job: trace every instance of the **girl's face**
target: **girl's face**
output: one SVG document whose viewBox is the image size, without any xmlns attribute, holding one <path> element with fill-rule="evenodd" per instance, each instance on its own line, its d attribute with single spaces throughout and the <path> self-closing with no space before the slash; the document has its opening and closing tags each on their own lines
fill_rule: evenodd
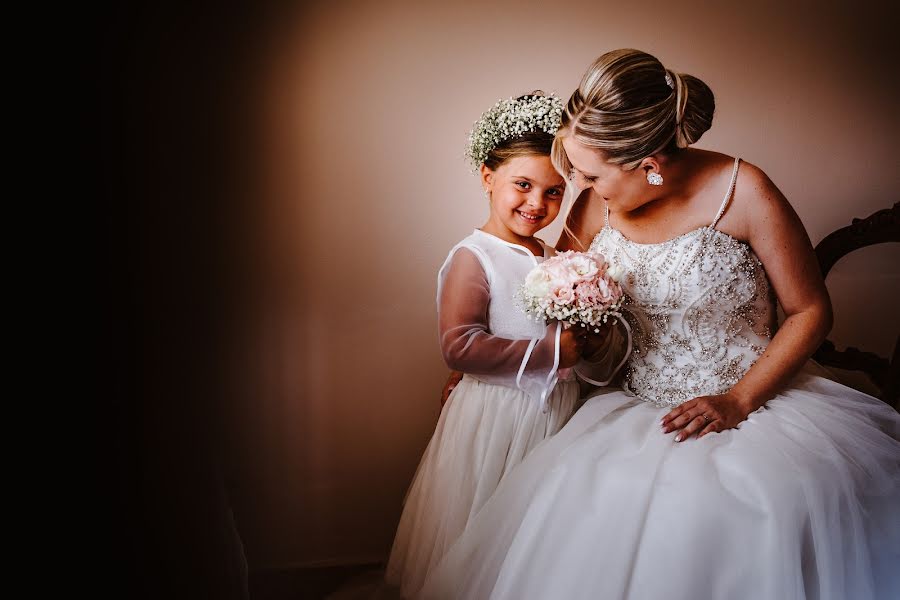
<svg viewBox="0 0 900 600">
<path fill-rule="evenodd" d="M 562 138 L 563 147 L 574 171 L 573 183 L 581 189 L 592 188 L 596 194 L 604 199 L 612 212 L 621 211 L 627 212 L 637 208 L 648 202 L 651 198 L 644 171 L 640 168 L 626 170 L 619 166 L 608 162 L 604 159 L 601 152 L 583 145 L 568 136 Z"/>
<path fill-rule="evenodd" d="M 494 170 L 482 165 L 481 171 L 483 185 L 490 191 L 491 205 L 491 215 L 488 223 L 495 232 L 508 241 L 531 237 L 538 231 L 550 224 L 559 213 L 566 182 L 553 167 L 549 155 L 516 156 Z"/>
</svg>

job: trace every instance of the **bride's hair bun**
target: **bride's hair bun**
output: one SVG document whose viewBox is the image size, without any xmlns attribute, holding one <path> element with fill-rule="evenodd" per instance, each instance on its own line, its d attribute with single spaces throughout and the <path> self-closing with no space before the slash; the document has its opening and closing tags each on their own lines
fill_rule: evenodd
<svg viewBox="0 0 900 600">
<path fill-rule="evenodd" d="M 677 73 L 666 69 L 666 82 L 671 81 L 670 87 L 674 91 L 673 99 L 675 110 L 675 145 L 679 148 L 685 148 L 695 143 L 711 127 L 715 108 L 714 94 L 708 86 L 700 79 L 691 75 Z"/>
<path fill-rule="evenodd" d="M 571 136 L 581 144 L 602 151 L 608 161 L 630 169 L 636 167 L 644 157 L 659 153 L 673 153 L 698 141 L 711 126 L 715 108 L 714 94 L 700 78 L 666 69 L 658 59 L 648 53 L 632 49 L 622 49 L 609 52 L 599 57 L 585 73 L 579 87 L 570 98 L 563 113 L 559 132 L 554 141 L 553 158 L 556 168 L 563 174 L 572 170 L 561 145 L 561 135 Z"/>
</svg>

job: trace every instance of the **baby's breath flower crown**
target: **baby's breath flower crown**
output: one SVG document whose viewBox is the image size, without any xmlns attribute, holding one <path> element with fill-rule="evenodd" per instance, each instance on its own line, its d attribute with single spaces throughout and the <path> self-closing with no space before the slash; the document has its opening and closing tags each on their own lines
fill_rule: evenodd
<svg viewBox="0 0 900 600">
<path fill-rule="evenodd" d="M 476 172 L 487 159 L 490 152 L 502 142 L 540 129 L 553 137 L 560 126 L 563 107 L 562 101 L 554 94 L 547 95 L 537 92 L 518 98 L 510 98 L 506 100 L 499 100 L 475 122 L 473 129 L 469 135 L 469 141 L 466 151 L 466 157 Z"/>
</svg>

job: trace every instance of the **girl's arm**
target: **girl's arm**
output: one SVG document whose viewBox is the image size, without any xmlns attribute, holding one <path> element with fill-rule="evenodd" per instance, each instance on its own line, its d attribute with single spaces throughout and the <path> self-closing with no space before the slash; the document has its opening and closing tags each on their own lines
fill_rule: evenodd
<svg viewBox="0 0 900 600">
<path fill-rule="evenodd" d="M 726 394 L 698 398 L 685 403 L 668 414 L 663 421 L 666 432 L 684 428 L 675 439 L 681 441 L 698 432 L 702 435 L 734 427 L 781 390 L 793 375 L 799 370 L 825 338 L 832 325 L 831 303 L 808 236 L 799 218 L 783 195 L 762 171 L 752 165 L 744 163 L 730 210 L 726 213 L 738 238 L 747 240 L 762 263 L 786 318 L 764 352 L 736 385 Z M 708 425 L 702 415 L 709 417 Z"/>
<path fill-rule="evenodd" d="M 543 338 L 535 342 L 528 339 L 513 340 L 491 335 L 489 327 L 488 310 L 490 299 L 490 288 L 483 268 L 477 257 L 469 249 L 461 248 L 454 253 L 443 280 L 439 300 L 439 327 L 441 347 L 444 360 L 451 369 L 468 373 L 511 377 L 513 383 L 524 361 L 524 373 L 551 371 L 556 359 L 556 324 L 549 325 Z M 567 330 L 560 337 L 559 367 L 572 366 L 579 356 L 573 331 Z"/>
</svg>

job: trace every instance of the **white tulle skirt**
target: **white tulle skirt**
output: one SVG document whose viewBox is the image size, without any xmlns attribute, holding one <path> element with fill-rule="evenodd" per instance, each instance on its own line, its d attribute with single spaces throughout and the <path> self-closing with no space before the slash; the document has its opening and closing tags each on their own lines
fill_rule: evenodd
<svg viewBox="0 0 900 600">
<path fill-rule="evenodd" d="M 549 412 L 542 412 L 537 402 L 517 389 L 485 383 L 466 375 L 451 393 L 408 491 L 386 572 L 387 583 L 401 588 L 404 597 L 408 597 L 421 587 L 427 573 L 438 561 L 496 489 L 501 480 L 538 444 L 561 429 L 579 406 L 579 388 L 575 380 L 559 381 L 548 399 Z"/>
<path fill-rule="evenodd" d="M 680 443 L 660 430 L 659 421 L 668 411 L 615 390 L 592 396 L 559 433 L 542 444 L 506 479 L 430 575 L 417 597 L 432 599 L 686 599 L 777 599 L 816 598 L 841 600 L 900 597 L 900 414 L 876 399 L 806 371 L 796 377 L 789 389 L 755 412 L 739 428 Z"/>
</svg>

